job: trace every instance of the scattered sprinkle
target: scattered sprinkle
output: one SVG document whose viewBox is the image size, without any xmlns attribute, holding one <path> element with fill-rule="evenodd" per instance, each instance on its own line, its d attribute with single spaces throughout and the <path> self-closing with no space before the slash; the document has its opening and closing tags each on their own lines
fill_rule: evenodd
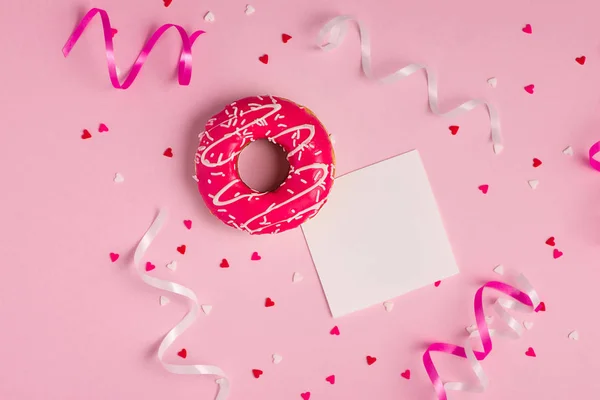
<svg viewBox="0 0 600 400">
<path fill-rule="evenodd" d="M 176 354 L 180 357 L 184 359 L 187 357 L 187 350 L 184 348 L 182 349 Z"/>
<path fill-rule="evenodd" d="M 411 376 L 411 373 L 409 369 L 405 370 L 402 374 L 401 372 L 401 376 L 405 379 L 409 380 Z"/>
<path fill-rule="evenodd" d="M 579 334 L 577 330 L 574 330 L 568 334 L 568 338 L 575 341 L 579 340 Z"/>
<path fill-rule="evenodd" d="M 154 269 L 155 269 L 155 265 L 150 262 L 147 262 L 145 268 L 146 271 L 150 271 Z"/>
<path fill-rule="evenodd" d="M 186 245 L 184 244 L 185 245 L 178 246 L 177 249 L 178 252 L 183 255 L 184 253 L 185 255 L 186 249 Z"/>
<path fill-rule="evenodd" d="M 107 126 L 103 123 L 100 123 L 98 130 L 100 133 L 104 132 L 108 132 L 109 130 Z"/>
<path fill-rule="evenodd" d="M 436 287 L 439 287 L 440 283 L 441 285 L 441 280 L 437 280 L 439 281 L 434 282 L 434 286 Z"/>
<path fill-rule="evenodd" d="M 252 369 L 252 373 L 254 377 L 258 379 L 263 373 L 263 371 L 258 369 Z"/>
<path fill-rule="evenodd" d="M 530 84 L 526 86 L 525 85 L 524 89 L 527 93 L 532 94 L 534 93 L 535 85 L 531 84 Z"/>
<path fill-rule="evenodd" d="M 254 7 L 251 5 L 246 5 L 245 13 L 246 15 L 250 15 L 254 13 L 256 11 Z"/>
<path fill-rule="evenodd" d="M 169 158 L 173 157 L 173 153 L 172 148 L 170 148 L 170 147 L 166 149 L 163 153 L 163 154 L 165 157 L 169 157 Z"/>
<path fill-rule="evenodd" d="M 533 325 L 533 322 L 529 321 L 523 321 L 523 324 L 524 328 L 528 330 L 532 329 Z"/>
<path fill-rule="evenodd" d="M 159 299 L 159 303 L 162 307 L 163 306 L 169 303 L 170 301 L 167 297 L 163 296 L 160 296 Z"/>
<path fill-rule="evenodd" d="M 303 275 L 298 272 L 294 272 L 292 279 L 293 284 L 294 283 L 302 281 L 304 277 L 303 276 Z"/>
<path fill-rule="evenodd" d="M 329 383 L 333 385 L 334 383 L 335 385 L 335 375 L 331 375 L 325 378 L 325 380 Z"/>
<path fill-rule="evenodd" d="M 394 306 L 394 303 L 390 301 L 387 301 L 382 304 L 387 312 L 391 312 Z"/>
<path fill-rule="evenodd" d="M 366 356 L 366 361 L 368 365 L 370 365 L 374 364 L 377 360 L 377 358 L 376 357 L 368 356 L 370 355 Z"/>
<path fill-rule="evenodd" d="M 272 356 L 272 359 L 274 364 L 278 364 L 282 361 L 283 357 L 280 355 L 276 353 L 275 352 Z"/>
<path fill-rule="evenodd" d="M 283 35 L 282 33 L 282 41 L 283 43 L 287 43 L 291 38 L 292 40 L 292 36 L 289 35 L 284 33 Z"/>
<path fill-rule="evenodd" d="M 114 39 L 114 37 L 118 32 L 118 30 L 114 28 L 111 28 L 111 37 L 113 37 Z"/>
<path fill-rule="evenodd" d="M 171 271 L 175 271 L 177 267 L 177 263 L 176 261 L 172 261 L 166 265 L 166 268 L 170 269 Z"/>
<path fill-rule="evenodd" d="M 340 331 L 338 327 L 339 326 L 335 326 L 330 330 L 330 334 L 333 335 L 339 336 L 340 335 Z"/>
<path fill-rule="evenodd" d="M 257 261 L 261 260 L 262 257 L 261 257 L 256 251 L 252 253 L 251 258 L 252 261 Z"/>
<path fill-rule="evenodd" d="M 192 228 L 192 221 L 190 220 L 184 220 L 183 223 L 185 227 L 189 230 Z"/>
<path fill-rule="evenodd" d="M 488 79 L 487 82 L 490 86 L 490 87 L 495 88 L 497 87 L 497 79 L 496 77 L 492 77 Z"/>
<path fill-rule="evenodd" d="M 230 266 L 227 260 L 226 259 L 222 259 L 221 263 L 220 264 L 220 268 L 229 268 Z"/>
<path fill-rule="evenodd" d="M 489 185 L 485 184 L 484 185 L 480 185 L 478 188 L 483 194 L 487 194 L 489 189 Z"/>
<path fill-rule="evenodd" d="M 92 136 L 88 130 L 86 129 L 84 129 L 82 134 L 81 137 L 83 139 L 88 139 L 92 137 Z"/>
<path fill-rule="evenodd" d="M 265 300 L 265 307 L 273 307 L 275 304 L 275 302 L 269 297 L 268 296 Z"/>
<path fill-rule="evenodd" d="M 547 245 L 551 246 L 555 246 L 555 239 L 552 235 L 552 237 L 548 238 L 545 242 Z"/>
<path fill-rule="evenodd" d="M 213 307 L 212 305 L 204 304 L 200 306 L 205 315 L 209 315 Z"/>
<path fill-rule="evenodd" d="M 564 253 L 560 251 L 561 250 L 555 248 L 553 251 L 553 258 L 556 259 L 560 258 Z"/>
<path fill-rule="evenodd" d="M 499 264 L 492 270 L 496 273 L 500 275 L 503 275 L 504 273 L 504 269 L 503 265 Z"/>
<path fill-rule="evenodd" d="M 215 21 L 215 17 L 213 13 L 210 11 L 208 11 L 204 16 L 204 20 L 211 23 Z"/>
<path fill-rule="evenodd" d="M 452 135 L 456 135 L 458 133 L 459 127 L 460 126 L 452 125 L 448 127 L 450 128 L 449 129 Z"/>
<path fill-rule="evenodd" d="M 303 392 L 305 393 L 301 393 L 301 398 L 304 400 L 310 400 L 311 394 L 310 392 Z"/>
<path fill-rule="evenodd" d="M 522 29 L 523 32 L 527 34 L 532 34 L 532 28 L 530 24 L 526 24 Z"/>
<path fill-rule="evenodd" d="M 163 0 L 164 5 L 165 7 L 169 7 L 169 6 L 172 2 L 172 0 Z"/>
<path fill-rule="evenodd" d="M 533 162 L 532 164 L 534 168 L 536 168 L 540 166 L 541 164 L 542 166 L 542 161 L 537 158 L 533 158 Z"/>
<path fill-rule="evenodd" d="M 124 182 L 124 178 L 121 174 L 117 172 L 114 177 L 113 181 L 116 183 L 120 183 Z"/>
<path fill-rule="evenodd" d="M 465 328 L 468 333 L 470 334 L 475 331 L 477 330 L 477 328 L 476 324 L 471 324 L 473 325 L 468 326 Z"/>
<path fill-rule="evenodd" d="M 546 310 L 545 304 L 542 300 L 538 306 L 537 308 L 536 306 L 535 312 L 539 312 L 540 311 L 545 312 Z"/>
<path fill-rule="evenodd" d="M 531 189 L 535 190 L 539 184 L 539 180 L 535 179 L 531 180 L 528 180 L 528 183 Z"/>
<path fill-rule="evenodd" d="M 536 354 L 533 348 L 531 347 L 529 347 L 527 351 L 525 353 L 527 356 L 532 357 L 536 357 Z"/>
<path fill-rule="evenodd" d="M 259 61 L 263 63 L 264 64 L 268 64 L 269 60 L 269 58 L 268 54 L 263 54 L 263 55 L 259 57 Z"/>
<path fill-rule="evenodd" d="M 109 255 L 111 262 L 115 262 L 119 259 L 120 255 L 117 253 L 112 253 L 112 251 Z"/>
<path fill-rule="evenodd" d="M 562 152 L 566 155 L 573 156 L 573 150 L 571 146 L 569 146 L 565 148 Z"/>
<path fill-rule="evenodd" d="M 582 55 L 582 56 L 575 58 L 576 62 L 581 65 L 584 65 L 586 61 L 586 56 Z"/>
</svg>

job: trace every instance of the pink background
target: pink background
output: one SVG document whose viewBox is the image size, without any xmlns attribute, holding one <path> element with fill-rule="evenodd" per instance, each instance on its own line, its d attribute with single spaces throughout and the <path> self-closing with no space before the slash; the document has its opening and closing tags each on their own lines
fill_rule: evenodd
<svg viewBox="0 0 600 400">
<path fill-rule="evenodd" d="M 477 0 L 434 1 L 253 0 L 256 13 L 248 18 L 242 0 L 176 0 L 166 9 L 161 0 L 4 1 L 0 6 L 1 89 L 0 96 L 2 206 L 0 304 L 0 399 L 213 399 L 216 389 L 212 378 L 169 375 L 155 359 L 156 345 L 188 309 L 185 301 L 172 297 L 169 306 L 158 306 L 160 292 L 141 283 L 130 266 L 132 249 L 160 206 L 168 207 L 172 219 L 149 253 L 159 275 L 193 287 L 202 302 L 215 306 L 171 348 L 167 359 L 178 362 L 177 351 L 185 346 L 190 362 L 219 364 L 233 380 L 232 399 L 300 399 L 300 392 L 310 391 L 313 399 L 429 399 L 433 393 L 420 361 L 425 344 L 433 340 L 461 341 L 472 318 L 472 297 L 480 282 L 497 277 L 491 270 L 499 262 L 525 272 L 546 302 L 547 311 L 530 317 L 536 326 L 518 341 L 499 341 L 485 365 L 492 383 L 484 395 L 455 394 L 453 398 L 520 399 L 587 398 L 597 392 L 600 348 L 593 345 L 600 332 L 597 316 L 598 253 L 600 249 L 600 174 L 586 166 L 586 149 L 600 138 L 598 110 L 600 79 L 600 7 L 595 0 L 560 2 L 511 0 L 488 2 Z M 416 147 L 420 150 L 462 274 L 397 299 L 391 314 L 379 306 L 333 321 L 300 230 L 269 237 L 252 237 L 224 226 L 207 212 L 191 179 L 197 135 L 209 115 L 236 98 L 266 92 L 287 97 L 312 108 L 335 136 L 338 173 L 345 173 Z M 483 96 L 500 109 L 506 149 L 495 157 L 489 143 L 487 114 L 482 108 L 449 120 L 428 113 L 423 74 L 384 88 L 361 77 L 357 35 L 353 32 L 343 46 L 329 55 L 313 48 L 318 27 L 340 12 L 358 16 L 372 32 L 375 70 L 384 73 L 414 60 L 429 65 L 439 74 L 442 108 L 452 107 L 460 100 Z M 107 9 L 118 32 L 115 38 L 118 64 L 125 72 L 149 34 L 162 23 L 172 22 L 209 32 L 194 45 L 194 76 L 190 87 L 178 87 L 173 78 L 180 40 L 174 31 L 161 40 L 131 90 L 113 90 L 108 81 L 100 24 L 96 20 L 66 61 L 59 51 L 78 20 L 92 5 Z M 438 356 L 445 379 L 468 378 L 466 363 Z M 545 241 L 553 235 L 564 256 L 556 261 Z M 173 258 L 180 263 L 176 273 L 163 268 Z M 217 16 L 211 25 L 201 18 L 209 9 Z M 303 282 L 291 284 L 294 270 L 306 276 Z M 566 336 L 576 328 L 582 339 L 576 343 Z M 568 144 L 575 148 L 573 158 L 560 153 Z M 499 78 L 496 90 L 485 82 L 491 75 Z M 97 134 L 100 121 L 110 126 L 109 133 Z M 279 38 L 284 31 L 294 37 L 285 46 Z M 527 179 L 541 180 L 536 191 L 529 189 Z M 183 257 L 174 249 L 185 242 L 189 249 Z M 109 261 L 110 251 L 122 254 L 117 264 Z M 491 185 L 485 197 L 476 188 L 483 183 Z M 536 350 L 537 359 L 524 356 L 529 345 Z M 267 66 L 256 59 L 265 52 L 271 57 Z M 274 308 L 263 307 L 265 296 L 277 302 Z M 283 355 L 281 364 L 271 364 L 272 353 Z M 161 155 L 168 146 L 175 151 L 172 160 Z M 450 136 L 448 125 L 460 125 L 459 134 Z M 365 355 L 377 356 L 376 364 L 367 367 Z M 84 141 L 79 137 L 86 127 L 94 137 Z M 112 180 L 118 171 L 126 180 L 118 186 Z M 249 261 L 253 250 L 263 255 L 260 262 Z M 399 376 L 407 367 L 413 372 L 410 381 Z M 532 36 L 520 31 L 527 22 L 533 26 Z M 341 336 L 328 335 L 334 324 L 340 326 Z M 253 367 L 265 371 L 259 380 L 251 375 Z M 220 259 L 227 258 L 232 268 L 219 269 Z M 533 156 L 543 160 L 543 166 L 532 169 Z M 193 219 L 192 231 L 184 228 L 183 219 Z M 573 59 L 587 55 L 584 67 Z M 535 95 L 522 89 L 535 83 Z M 324 380 L 335 373 L 335 386 Z"/>
</svg>

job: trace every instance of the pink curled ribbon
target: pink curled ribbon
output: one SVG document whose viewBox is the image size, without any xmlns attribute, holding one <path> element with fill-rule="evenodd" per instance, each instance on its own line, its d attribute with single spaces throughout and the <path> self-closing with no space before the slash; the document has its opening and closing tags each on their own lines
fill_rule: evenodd
<svg viewBox="0 0 600 400">
<path fill-rule="evenodd" d="M 600 153 L 600 140 L 598 143 L 597 141 L 594 145 L 593 144 L 589 150 L 589 160 L 591 167 L 598 171 L 600 171 L 600 161 L 597 160 L 593 157 L 597 154 Z"/>
<path fill-rule="evenodd" d="M 510 315 L 507 310 L 514 310 L 531 312 L 535 310 L 540 303 L 538 295 L 531 285 L 523 275 L 518 275 L 517 280 L 520 290 L 503 282 L 493 281 L 488 282 L 479 288 L 474 299 L 474 309 L 477 329 L 470 334 L 463 346 L 444 343 L 434 343 L 429 346 L 423 355 L 423 363 L 434 388 L 438 400 L 447 400 L 447 390 L 474 392 L 483 392 L 488 384 L 488 379 L 481 366 L 480 361 L 484 360 L 492 351 L 492 343 L 491 336 L 520 337 L 523 333 L 524 329 L 520 322 Z M 465 382 L 443 382 L 435 367 L 431 355 L 434 351 L 449 354 L 468 360 L 474 373 L 478 380 L 476 384 Z M 501 298 L 497 299 L 493 306 L 500 318 L 511 330 L 507 332 L 489 329 L 484 312 L 483 301 L 483 291 L 487 288 L 494 289 L 512 298 L 513 299 Z M 480 337 L 483 351 L 472 350 L 470 339 L 474 337 Z"/>
<path fill-rule="evenodd" d="M 192 72 L 192 46 L 197 38 L 205 32 L 201 30 L 195 31 L 189 37 L 186 30 L 179 25 L 169 24 L 162 25 L 148 40 L 142 49 L 122 85 L 119 80 L 115 59 L 112 36 L 113 35 L 108 14 L 104 9 L 92 8 L 82 19 L 71 35 L 68 39 L 62 50 L 64 56 L 67 57 L 93 18 L 99 13 L 102 20 L 109 76 L 113 87 L 119 89 L 125 89 L 129 88 L 137 76 L 151 51 L 156 43 L 165 32 L 171 28 L 176 28 L 182 38 L 182 47 L 178 65 L 178 80 L 180 85 L 186 86 L 190 83 Z"/>
</svg>

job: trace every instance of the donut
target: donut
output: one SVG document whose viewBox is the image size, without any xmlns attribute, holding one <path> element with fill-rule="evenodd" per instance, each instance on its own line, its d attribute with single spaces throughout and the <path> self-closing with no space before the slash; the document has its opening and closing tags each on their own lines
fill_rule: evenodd
<svg viewBox="0 0 600 400">
<path fill-rule="evenodd" d="M 310 110 L 287 99 L 265 95 L 245 98 L 233 102 L 207 121 L 205 129 L 199 136 L 199 144 L 195 157 L 196 179 L 199 191 L 209 210 L 225 224 L 252 234 L 275 234 L 295 228 L 316 215 L 326 202 L 334 180 L 335 162 L 332 143 L 324 126 Z M 267 140 L 282 147 L 289 165 L 288 177 L 274 191 L 262 192 L 251 189 L 241 180 L 237 167 L 239 155 L 247 145 L 257 140 Z"/>
</svg>

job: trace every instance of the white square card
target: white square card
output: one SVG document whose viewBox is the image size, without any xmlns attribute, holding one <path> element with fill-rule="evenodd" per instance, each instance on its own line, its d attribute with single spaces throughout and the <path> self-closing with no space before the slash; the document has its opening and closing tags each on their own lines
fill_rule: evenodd
<svg viewBox="0 0 600 400">
<path fill-rule="evenodd" d="M 334 318 L 377 304 L 453 275 L 459 272 L 424 168 L 417 149 L 350 173 L 335 180 L 328 202 L 317 216 L 303 225 L 304 234 L 332 314 Z"/>
</svg>

